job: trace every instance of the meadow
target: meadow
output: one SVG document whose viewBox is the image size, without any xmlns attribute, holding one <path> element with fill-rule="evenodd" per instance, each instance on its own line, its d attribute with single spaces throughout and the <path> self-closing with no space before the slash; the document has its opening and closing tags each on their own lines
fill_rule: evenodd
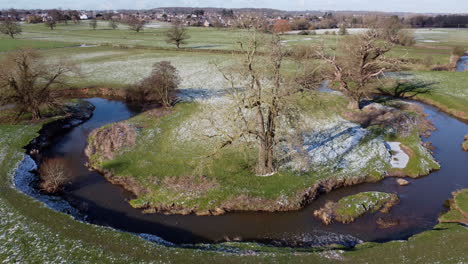
<svg viewBox="0 0 468 264">
<path fill-rule="evenodd" d="M 136 262 L 162 262 L 166 263 L 186 261 L 199 262 L 254 263 L 265 262 L 288 263 L 335 263 L 338 259 L 345 263 L 361 263 L 378 261 L 384 263 L 467 263 L 468 244 L 460 242 L 467 240 L 467 228 L 455 223 L 438 224 L 434 229 L 412 237 L 407 241 L 396 241 L 385 243 L 365 243 L 352 250 L 330 249 L 303 249 L 277 248 L 247 243 L 225 243 L 217 245 L 197 245 L 192 248 L 170 247 L 151 242 L 137 235 L 75 221 L 71 216 L 57 212 L 46 207 L 41 203 L 17 191 L 13 185 L 14 170 L 23 158 L 24 146 L 37 136 L 43 123 L 10 125 L 0 124 L 0 261 L 8 263 L 17 262 L 38 263 L 47 262 L 127 263 Z M 166 43 L 163 36 L 168 24 L 155 24 L 140 33 L 131 32 L 123 24 L 116 30 L 109 29 L 106 23 L 100 22 L 97 30 L 92 30 L 86 22 L 79 24 L 60 25 L 53 31 L 40 24 L 33 25 L 23 24 L 23 33 L 16 39 L 0 36 L 0 58 L 9 52 L 22 47 L 38 48 L 50 61 L 64 57 L 76 63 L 80 69 L 80 74 L 71 77 L 72 88 L 105 87 L 113 89 L 122 89 L 146 76 L 155 62 L 167 60 L 177 66 L 183 80 L 181 89 L 220 89 L 221 78 L 216 73 L 216 64 L 221 64 L 232 57 L 229 51 L 237 49 L 236 40 L 245 36 L 246 32 L 242 30 L 203 28 L 190 28 L 189 33 L 192 37 L 180 52 L 172 45 Z M 465 73 L 421 71 L 422 60 L 431 55 L 435 63 L 448 63 L 452 47 L 460 45 L 468 46 L 468 30 L 445 29 L 429 30 L 424 29 L 414 32 L 418 43 L 413 47 L 395 47 L 390 56 L 419 59 L 411 72 L 411 79 L 434 83 L 434 92 L 422 96 L 452 111 L 466 113 L 468 101 L 467 77 Z M 288 35 L 282 37 L 286 46 L 317 43 L 333 44 L 343 37 L 327 35 L 306 36 Z M 131 122 L 146 122 L 145 116 L 139 116 Z M 153 124 L 148 130 L 155 129 L 161 124 Z M 153 158 L 165 161 L 165 157 L 157 156 Z M 125 158 L 132 159 L 132 153 L 128 153 Z M 259 186 L 263 183 L 259 180 L 254 185 Z M 89 47 L 80 47 L 83 43 Z"/>
</svg>

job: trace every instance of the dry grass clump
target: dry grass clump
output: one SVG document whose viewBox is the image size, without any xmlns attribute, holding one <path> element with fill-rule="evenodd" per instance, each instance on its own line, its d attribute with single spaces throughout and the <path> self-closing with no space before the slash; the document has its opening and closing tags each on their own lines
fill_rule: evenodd
<svg viewBox="0 0 468 264">
<path fill-rule="evenodd" d="M 64 185 L 68 182 L 70 178 L 70 174 L 66 166 L 64 158 L 54 158 L 52 159 L 48 159 L 43 162 L 40 167 L 39 172 L 40 177 L 41 181 L 39 185 L 40 189 L 48 193 L 56 193 L 62 190 Z"/>
<path fill-rule="evenodd" d="M 463 141 L 462 148 L 463 150 L 468 152 L 468 136 L 467 134 L 464 138 L 464 143 Z"/>
<path fill-rule="evenodd" d="M 136 142 L 137 133 L 134 128 L 126 123 L 117 123 L 110 126 L 100 129 L 96 130 L 92 132 L 90 137 L 95 140 L 91 140 L 85 151 L 88 157 L 90 157 L 95 154 L 99 155 L 99 159 L 100 158 L 104 160 L 109 160 L 113 159 L 116 153 L 125 147 L 133 146 Z"/>
</svg>

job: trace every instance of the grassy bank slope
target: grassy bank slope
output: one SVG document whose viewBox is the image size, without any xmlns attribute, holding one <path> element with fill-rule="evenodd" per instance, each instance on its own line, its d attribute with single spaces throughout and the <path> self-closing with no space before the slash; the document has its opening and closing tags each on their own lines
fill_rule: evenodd
<svg viewBox="0 0 468 264">
<path fill-rule="evenodd" d="M 416 99 L 435 106 L 443 111 L 468 122 L 468 74 L 465 72 L 445 72 L 423 71 L 417 71 L 413 72 L 406 72 L 401 75 L 402 79 L 408 80 L 413 83 L 424 86 L 430 89 L 428 93 L 418 95 Z"/>
</svg>

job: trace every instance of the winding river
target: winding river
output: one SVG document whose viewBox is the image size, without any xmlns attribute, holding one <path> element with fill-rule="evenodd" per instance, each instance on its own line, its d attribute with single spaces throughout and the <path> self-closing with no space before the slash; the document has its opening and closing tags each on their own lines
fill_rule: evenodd
<svg viewBox="0 0 468 264">
<path fill-rule="evenodd" d="M 98 98 L 86 99 L 96 106 L 93 117 L 88 121 L 57 138 L 52 146 L 43 152 L 46 157 L 64 157 L 73 176 L 72 183 L 67 188 L 63 198 L 82 213 L 90 223 L 107 226 L 130 232 L 156 235 L 168 241 L 180 244 L 207 243 L 238 240 L 271 243 L 278 245 L 303 246 L 337 243 L 354 246 L 359 240 L 380 242 L 398 239 L 405 239 L 419 232 L 433 228 L 440 213 L 444 211 L 444 202 L 451 197 L 451 191 L 468 187 L 468 154 L 461 150 L 461 143 L 464 135 L 468 133 L 467 125 L 427 105 L 423 105 L 425 112 L 438 129 L 427 140 L 431 142 L 435 148 L 435 158 L 442 164 L 442 169 L 423 178 L 414 180 L 410 179 L 411 185 L 403 187 L 398 186 L 395 178 L 388 178 L 378 183 L 372 183 L 343 188 L 321 196 L 309 206 L 299 211 L 275 213 L 244 212 L 215 216 L 144 214 L 140 210 L 132 208 L 127 201 L 132 196 L 120 187 L 109 183 L 100 174 L 90 171 L 84 166 L 86 158 L 83 152 L 89 132 L 106 124 L 128 119 L 138 113 L 122 102 Z M 358 193 L 364 191 L 380 191 L 397 193 L 402 201 L 387 214 L 369 214 L 348 225 L 336 223 L 326 226 L 313 217 L 313 212 L 329 200 L 337 200 L 345 196 Z M 375 221 L 380 217 L 400 222 L 397 226 L 380 230 Z"/>
</svg>

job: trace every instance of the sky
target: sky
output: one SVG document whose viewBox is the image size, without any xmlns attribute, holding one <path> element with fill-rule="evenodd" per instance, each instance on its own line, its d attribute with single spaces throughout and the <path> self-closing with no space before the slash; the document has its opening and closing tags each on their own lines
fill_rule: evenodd
<svg viewBox="0 0 468 264">
<path fill-rule="evenodd" d="M 101 10 L 126 9 L 148 9 L 160 7 L 174 6 L 193 7 L 207 7 L 240 8 L 244 7 L 255 8 L 271 8 L 285 10 L 337 10 L 370 11 L 409 12 L 432 13 L 468 13 L 468 0 L 364 0 L 0 0 L 0 9 L 14 8 L 23 9 L 47 9 L 51 8 L 74 9 Z"/>
</svg>

